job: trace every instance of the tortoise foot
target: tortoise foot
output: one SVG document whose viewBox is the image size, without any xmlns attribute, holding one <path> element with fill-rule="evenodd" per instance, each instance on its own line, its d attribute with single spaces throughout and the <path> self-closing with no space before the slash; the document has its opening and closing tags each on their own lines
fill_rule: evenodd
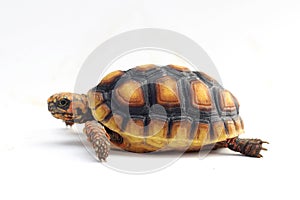
<svg viewBox="0 0 300 200">
<path fill-rule="evenodd" d="M 259 157 L 264 157 L 260 154 L 261 150 L 263 150 L 267 151 L 267 149 L 263 147 L 263 145 L 264 143 L 269 144 L 268 142 L 260 140 L 261 139 L 246 139 L 232 138 L 227 141 L 228 147 L 230 149 L 241 153 L 247 156 L 261 158 Z"/>
<path fill-rule="evenodd" d="M 106 159 L 108 156 L 110 149 L 110 145 L 109 136 L 102 125 L 95 121 L 89 121 L 85 123 L 84 133 L 87 135 L 89 141 L 91 142 L 93 147 L 100 162 L 106 161 Z"/>
</svg>

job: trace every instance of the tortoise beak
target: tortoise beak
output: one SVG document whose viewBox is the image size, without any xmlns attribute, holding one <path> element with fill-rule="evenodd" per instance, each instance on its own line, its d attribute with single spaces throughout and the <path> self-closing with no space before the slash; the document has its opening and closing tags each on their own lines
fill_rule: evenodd
<svg viewBox="0 0 300 200">
<path fill-rule="evenodd" d="M 55 110 L 55 106 L 54 103 L 50 102 L 49 104 L 48 102 L 48 111 L 52 112 L 51 113 Z"/>
</svg>

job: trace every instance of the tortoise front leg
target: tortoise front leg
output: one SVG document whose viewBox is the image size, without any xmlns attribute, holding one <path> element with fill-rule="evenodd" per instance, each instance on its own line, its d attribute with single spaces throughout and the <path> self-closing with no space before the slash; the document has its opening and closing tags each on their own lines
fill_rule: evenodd
<svg viewBox="0 0 300 200">
<path fill-rule="evenodd" d="M 105 161 L 108 156 L 108 154 L 110 150 L 110 138 L 106 131 L 102 125 L 96 121 L 87 121 L 85 124 L 84 132 L 87 136 L 89 142 L 91 142 L 93 147 L 100 162 Z"/>
<path fill-rule="evenodd" d="M 263 143 L 267 143 L 268 145 L 268 142 L 260 140 L 261 139 L 242 139 L 235 137 L 237 138 L 228 139 L 227 142 L 227 147 L 232 150 L 238 152 L 239 152 L 247 156 L 253 157 L 257 157 L 259 158 L 263 156 L 260 153 L 261 150 L 267 150 L 266 148 L 262 147 Z"/>
</svg>

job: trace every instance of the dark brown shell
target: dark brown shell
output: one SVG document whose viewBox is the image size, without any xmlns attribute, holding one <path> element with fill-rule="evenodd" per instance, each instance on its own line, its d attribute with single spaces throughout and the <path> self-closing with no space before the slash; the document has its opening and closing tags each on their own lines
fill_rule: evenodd
<svg viewBox="0 0 300 200">
<path fill-rule="evenodd" d="M 89 104 L 95 118 L 105 126 L 109 131 L 117 133 L 123 138 L 122 144 L 117 144 L 126 150 L 137 152 L 143 152 L 152 151 L 160 149 L 172 149 L 199 150 L 201 146 L 221 141 L 238 136 L 243 132 L 243 124 L 242 120 L 239 116 L 239 104 L 237 100 L 229 91 L 224 89 L 216 80 L 201 72 L 194 72 L 185 67 L 174 65 L 170 65 L 161 67 L 154 65 L 143 65 L 124 71 L 115 71 L 109 74 L 94 88 L 89 91 Z"/>
</svg>

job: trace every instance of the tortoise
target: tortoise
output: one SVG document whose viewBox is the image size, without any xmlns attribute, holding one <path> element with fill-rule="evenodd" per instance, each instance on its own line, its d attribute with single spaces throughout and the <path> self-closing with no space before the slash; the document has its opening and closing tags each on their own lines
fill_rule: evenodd
<svg viewBox="0 0 300 200">
<path fill-rule="evenodd" d="M 251 157 L 262 157 L 259 151 L 266 150 L 262 145 L 267 142 L 257 139 L 242 139 L 237 137 L 244 132 L 244 123 L 239 114 L 239 103 L 236 97 L 229 91 L 225 89 L 213 78 L 202 72 L 192 71 L 185 67 L 176 65 L 159 66 L 150 64 L 135 67 L 125 71 L 119 70 L 111 72 L 102 79 L 98 85 L 88 91 L 87 95 L 64 92 L 52 95 L 48 100 L 48 109 L 55 118 L 62 119 L 68 127 L 76 123 L 85 123 L 84 132 L 91 143 L 100 161 L 105 161 L 108 156 L 111 147 L 116 147 L 131 152 L 142 153 L 158 151 L 182 151 L 187 152 L 198 151 L 203 148 L 214 145 L 214 149 L 224 147 Z"/>
</svg>

